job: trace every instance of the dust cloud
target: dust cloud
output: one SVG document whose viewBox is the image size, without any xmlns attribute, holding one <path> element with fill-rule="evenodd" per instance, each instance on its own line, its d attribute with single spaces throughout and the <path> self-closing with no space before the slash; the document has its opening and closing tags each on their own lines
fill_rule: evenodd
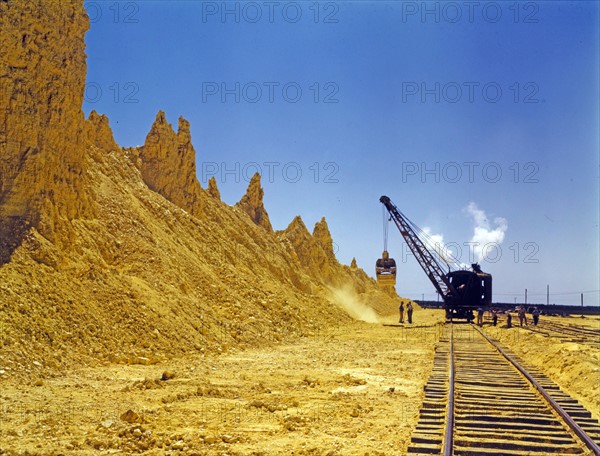
<svg viewBox="0 0 600 456">
<path fill-rule="evenodd" d="M 367 305 L 364 301 L 354 290 L 349 284 L 338 288 L 330 288 L 333 299 L 335 303 L 349 314 L 352 318 L 369 323 L 381 323 L 378 316 L 374 309 Z"/>
</svg>

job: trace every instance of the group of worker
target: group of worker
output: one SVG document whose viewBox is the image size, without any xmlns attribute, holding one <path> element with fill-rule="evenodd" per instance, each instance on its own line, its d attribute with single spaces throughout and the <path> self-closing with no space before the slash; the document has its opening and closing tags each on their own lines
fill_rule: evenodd
<svg viewBox="0 0 600 456">
<path fill-rule="evenodd" d="M 407 319 L 408 324 L 412 324 L 413 307 L 412 302 L 408 301 L 407 306 L 406 304 Z M 404 323 L 404 313 L 405 309 L 403 301 L 400 301 L 399 308 L 399 323 Z"/>
<path fill-rule="evenodd" d="M 498 317 L 498 313 L 504 313 L 506 316 L 507 328 L 512 328 L 512 316 L 509 310 L 502 312 L 496 309 L 491 309 L 492 325 L 497 327 Z M 520 304 L 516 309 L 519 320 L 520 326 L 528 326 L 526 307 Z M 408 301 L 406 306 L 407 320 L 408 324 L 412 324 L 413 306 L 411 301 Z M 485 309 L 480 306 L 477 310 L 477 326 L 483 326 L 483 320 Z M 533 325 L 537 326 L 539 321 L 540 312 L 537 306 L 531 312 L 533 321 Z M 404 323 L 404 316 L 405 308 L 404 301 L 400 301 L 399 308 L 399 323 Z"/>
<path fill-rule="evenodd" d="M 521 305 L 516 308 L 517 314 L 519 321 L 520 326 L 528 326 L 527 314 L 525 306 Z M 477 310 L 477 323 L 479 326 L 483 326 L 483 318 L 485 310 L 480 306 Z M 536 307 L 531 311 L 534 326 L 537 326 L 539 321 L 540 312 L 538 308 Z M 496 309 L 491 309 L 492 323 L 493 326 L 497 326 L 498 316 L 500 311 Z M 507 328 L 512 328 L 512 316 L 509 310 L 504 312 L 506 315 Z"/>
</svg>

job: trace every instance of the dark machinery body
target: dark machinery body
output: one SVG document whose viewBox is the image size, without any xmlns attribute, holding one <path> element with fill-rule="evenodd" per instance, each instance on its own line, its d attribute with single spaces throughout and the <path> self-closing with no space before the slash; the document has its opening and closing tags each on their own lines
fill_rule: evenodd
<svg viewBox="0 0 600 456">
<path fill-rule="evenodd" d="M 466 270 L 459 270 L 447 273 L 446 278 L 456 291 L 454 295 L 450 294 L 443 296 L 446 310 L 446 315 L 448 319 L 457 318 L 465 318 L 470 321 L 474 318 L 473 311 L 481 307 L 487 310 L 491 304 L 492 292 L 492 276 L 486 273 Z M 478 269 L 478 265 L 473 265 L 474 269 Z"/>
<path fill-rule="evenodd" d="M 416 232 L 417 227 L 400 212 L 387 196 L 382 196 L 379 201 L 385 206 L 411 251 L 443 300 L 445 305 L 447 319 L 464 318 L 470 321 L 474 319 L 474 310 L 481 308 L 486 309 L 490 306 L 492 298 L 492 276 L 482 271 L 478 264 L 471 264 L 472 270 L 457 270 L 451 271 L 448 261 L 438 252 L 434 249 L 428 249 Z M 447 264 L 448 272 L 442 269 L 441 263 Z"/>
</svg>

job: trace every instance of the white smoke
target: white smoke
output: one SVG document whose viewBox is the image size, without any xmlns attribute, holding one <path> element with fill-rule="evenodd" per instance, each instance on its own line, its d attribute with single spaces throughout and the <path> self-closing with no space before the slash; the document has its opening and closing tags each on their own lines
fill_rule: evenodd
<svg viewBox="0 0 600 456">
<path fill-rule="evenodd" d="M 491 225 L 484 211 L 477 206 L 475 202 L 470 202 L 465 210 L 473 219 L 475 225 L 473 235 L 470 241 L 475 262 L 479 262 L 487 258 L 491 259 L 495 258 L 498 252 L 498 247 L 504 240 L 506 232 L 508 228 L 508 224 L 506 219 L 501 217 L 494 218 L 493 222 L 494 228 L 492 229 Z"/>
<path fill-rule="evenodd" d="M 430 227 L 424 227 L 423 231 L 426 235 L 427 239 L 424 240 L 429 248 L 433 250 L 441 257 L 450 263 L 454 262 L 453 254 L 451 250 L 447 247 L 445 243 L 443 234 L 433 234 Z"/>
</svg>

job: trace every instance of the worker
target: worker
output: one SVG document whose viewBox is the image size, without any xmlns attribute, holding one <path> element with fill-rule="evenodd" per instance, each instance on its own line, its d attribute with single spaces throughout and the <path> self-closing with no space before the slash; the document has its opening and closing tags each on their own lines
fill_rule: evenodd
<svg viewBox="0 0 600 456">
<path fill-rule="evenodd" d="M 512 326 L 512 317 L 510 313 L 510 311 L 506 311 L 507 319 L 507 328 L 511 328 Z"/>
<path fill-rule="evenodd" d="M 403 323 L 404 317 L 404 305 L 403 301 L 400 301 L 399 310 L 399 323 Z"/>
<path fill-rule="evenodd" d="M 536 327 L 537 326 L 539 319 L 540 312 L 537 306 L 535 307 L 534 308 L 532 313 L 533 319 L 533 323 Z"/>
<path fill-rule="evenodd" d="M 523 325 L 524 322 L 526 327 L 528 325 L 527 320 L 525 307 L 522 305 L 518 307 L 518 315 L 519 321 L 521 328 Z"/>
<path fill-rule="evenodd" d="M 493 326 L 497 326 L 498 315 L 497 314 L 497 310 L 494 309 L 491 311 L 492 315 Z"/>
<path fill-rule="evenodd" d="M 483 326 L 483 322 L 484 310 L 482 306 L 479 306 L 477 310 L 477 322 L 478 326 L 482 327 Z"/>
<path fill-rule="evenodd" d="M 408 321 L 409 324 L 412 324 L 412 320 L 413 308 L 412 303 L 409 301 L 407 305 L 407 309 Z"/>
</svg>

